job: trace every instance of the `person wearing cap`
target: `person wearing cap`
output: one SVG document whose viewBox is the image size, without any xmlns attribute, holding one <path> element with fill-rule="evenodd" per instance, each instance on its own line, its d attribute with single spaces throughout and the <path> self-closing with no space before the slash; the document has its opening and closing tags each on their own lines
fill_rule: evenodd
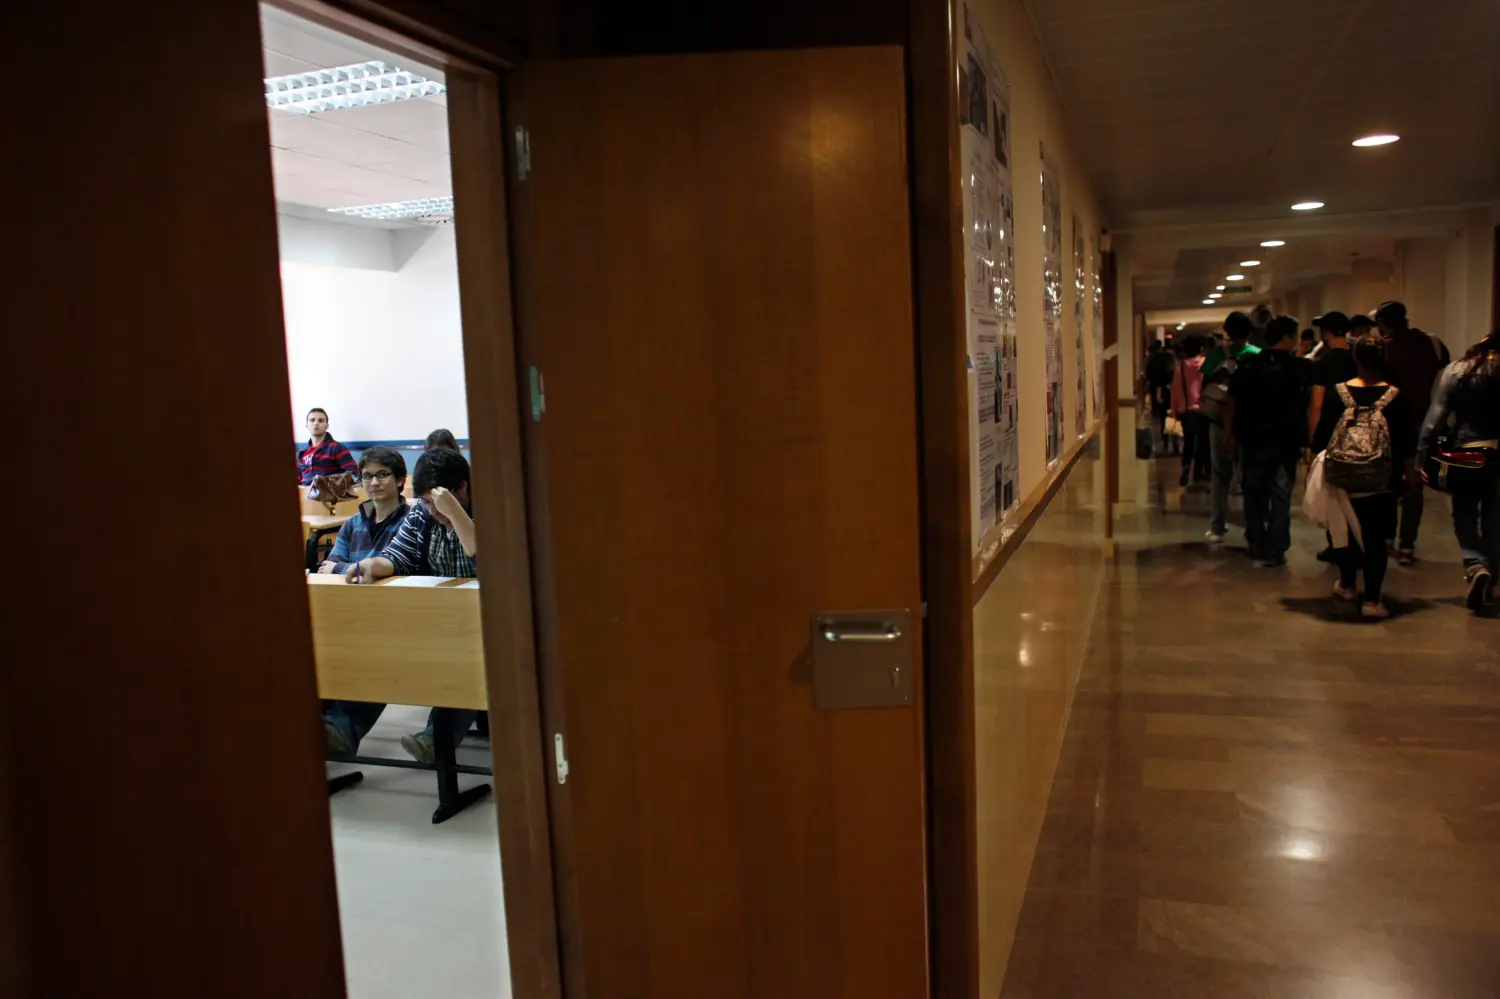
<svg viewBox="0 0 1500 999">
<path fill-rule="evenodd" d="M 1374 313 L 1375 324 L 1386 343 L 1388 363 L 1387 379 L 1406 397 L 1412 413 L 1425 413 L 1431 404 L 1433 387 L 1439 375 L 1452 359 L 1442 340 L 1410 325 L 1405 304 L 1393 300 L 1382 303 Z M 1398 536 L 1394 539 L 1397 545 L 1397 561 L 1400 566 L 1412 566 L 1415 561 L 1415 548 L 1424 508 L 1424 487 L 1418 480 L 1406 489 L 1401 498 Z M 1404 453 L 1415 453 L 1417 441 L 1413 440 L 1396 443 Z"/>
</svg>

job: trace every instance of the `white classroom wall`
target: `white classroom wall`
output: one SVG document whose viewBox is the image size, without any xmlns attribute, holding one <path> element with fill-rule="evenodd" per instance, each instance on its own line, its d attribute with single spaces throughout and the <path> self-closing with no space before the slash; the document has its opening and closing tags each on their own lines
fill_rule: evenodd
<svg viewBox="0 0 1500 999">
<path fill-rule="evenodd" d="M 328 410 L 333 437 L 346 441 L 421 440 L 432 430 L 444 426 L 463 439 L 468 432 L 454 232 L 451 226 L 388 230 L 327 223 L 282 214 L 280 224 L 282 288 L 294 440 L 305 440 L 304 414 L 315 405 Z"/>
</svg>

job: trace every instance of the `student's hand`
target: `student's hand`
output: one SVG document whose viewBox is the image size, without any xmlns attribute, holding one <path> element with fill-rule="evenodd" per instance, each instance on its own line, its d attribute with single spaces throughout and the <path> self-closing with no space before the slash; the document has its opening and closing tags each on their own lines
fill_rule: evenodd
<svg viewBox="0 0 1500 999">
<path fill-rule="evenodd" d="M 458 499 L 450 492 L 442 487 L 434 487 L 427 495 L 425 500 L 433 505 L 436 511 L 451 522 L 467 515 Z"/>
<path fill-rule="evenodd" d="M 331 574 L 339 571 L 338 565 L 330 560 L 325 560 L 320 565 L 317 571 L 321 574 Z"/>
<path fill-rule="evenodd" d="M 371 582 L 370 574 L 366 565 L 367 560 L 362 560 L 350 564 L 344 573 L 344 578 L 347 583 Z"/>
</svg>

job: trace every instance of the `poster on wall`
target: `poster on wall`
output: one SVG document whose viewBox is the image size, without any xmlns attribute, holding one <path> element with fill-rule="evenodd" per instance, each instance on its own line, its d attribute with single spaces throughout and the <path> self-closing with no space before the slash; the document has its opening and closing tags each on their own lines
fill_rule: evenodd
<svg viewBox="0 0 1500 999">
<path fill-rule="evenodd" d="M 1091 256 L 1091 295 L 1093 378 L 1093 401 L 1091 409 L 1095 420 L 1102 418 L 1104 403 L 1104 359 L 1102 301 L 1102 262 L 1099 241 L 1096 235 Z"/>
<path fill-rule="evenodd" d="M 1017 398 L 1013 216 L 1008 86 L 973 12 L 965 5 L 963 12 L 964 43 L 958 68 L 961 153 L 963 166 L 963 216 L 966 236 L 967 342 L 970 396 L 972 537 L 975 555 L 982 549 L 985 538 L 1018 503 Z"/>
<path fill-rule="evenodd" d="M 1085 354 L 1085 333 L 1084 304 L 1087 294 L 1085 282 L 1085 242 L 1078 218 L 1075 213 L 1072 217 L 1073 247 L 1073 272 L 1075 295 L 1075 378 L 1074 411 L 1075 435 L 1080 438 L 1084 436 L 1087 425 L 1087 362 Z"/>
<path fill-rule="evenodd" d="M 1042 146 L 1040 153 L 1042 196 L 1043 270 L 1044 287 L 1043 314 L 1045 340 L 1046 406 L 1046 461 L 1050 469 L 1060 457 L 1063 425 L 1061 321 L 1063 306 L 1061 207 L 1061 193 L 1057 174 Z"/>
</svg>

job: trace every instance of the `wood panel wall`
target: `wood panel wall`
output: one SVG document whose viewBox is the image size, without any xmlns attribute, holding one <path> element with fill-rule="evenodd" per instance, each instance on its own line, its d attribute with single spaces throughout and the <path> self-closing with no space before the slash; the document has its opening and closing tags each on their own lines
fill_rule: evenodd
<svg viewBox="0 0 1500 999">
<path fill-rule="evenodd" d="M 248 0 L 204 5 L 148 0 L 104 11 L 85 0 L 25 4 L 6 25 L 8 71 L 44 89 L 9 106 L 13 145 L 3 167 L 14 233 L 6 266 L 12 311 L 0 403 L 8 439 L 20 445 L 15 478 L 24 500 L 13 509 L 4 663 L 0 670 L 0 827 L 0 955 L 8 956 L 4 995 L 53 999 L 110 996 L 211 997 L 344 995 L 330 834 L 297 507 L 285 437 L 290 412 L 256 4 Z"/>
</svg>

